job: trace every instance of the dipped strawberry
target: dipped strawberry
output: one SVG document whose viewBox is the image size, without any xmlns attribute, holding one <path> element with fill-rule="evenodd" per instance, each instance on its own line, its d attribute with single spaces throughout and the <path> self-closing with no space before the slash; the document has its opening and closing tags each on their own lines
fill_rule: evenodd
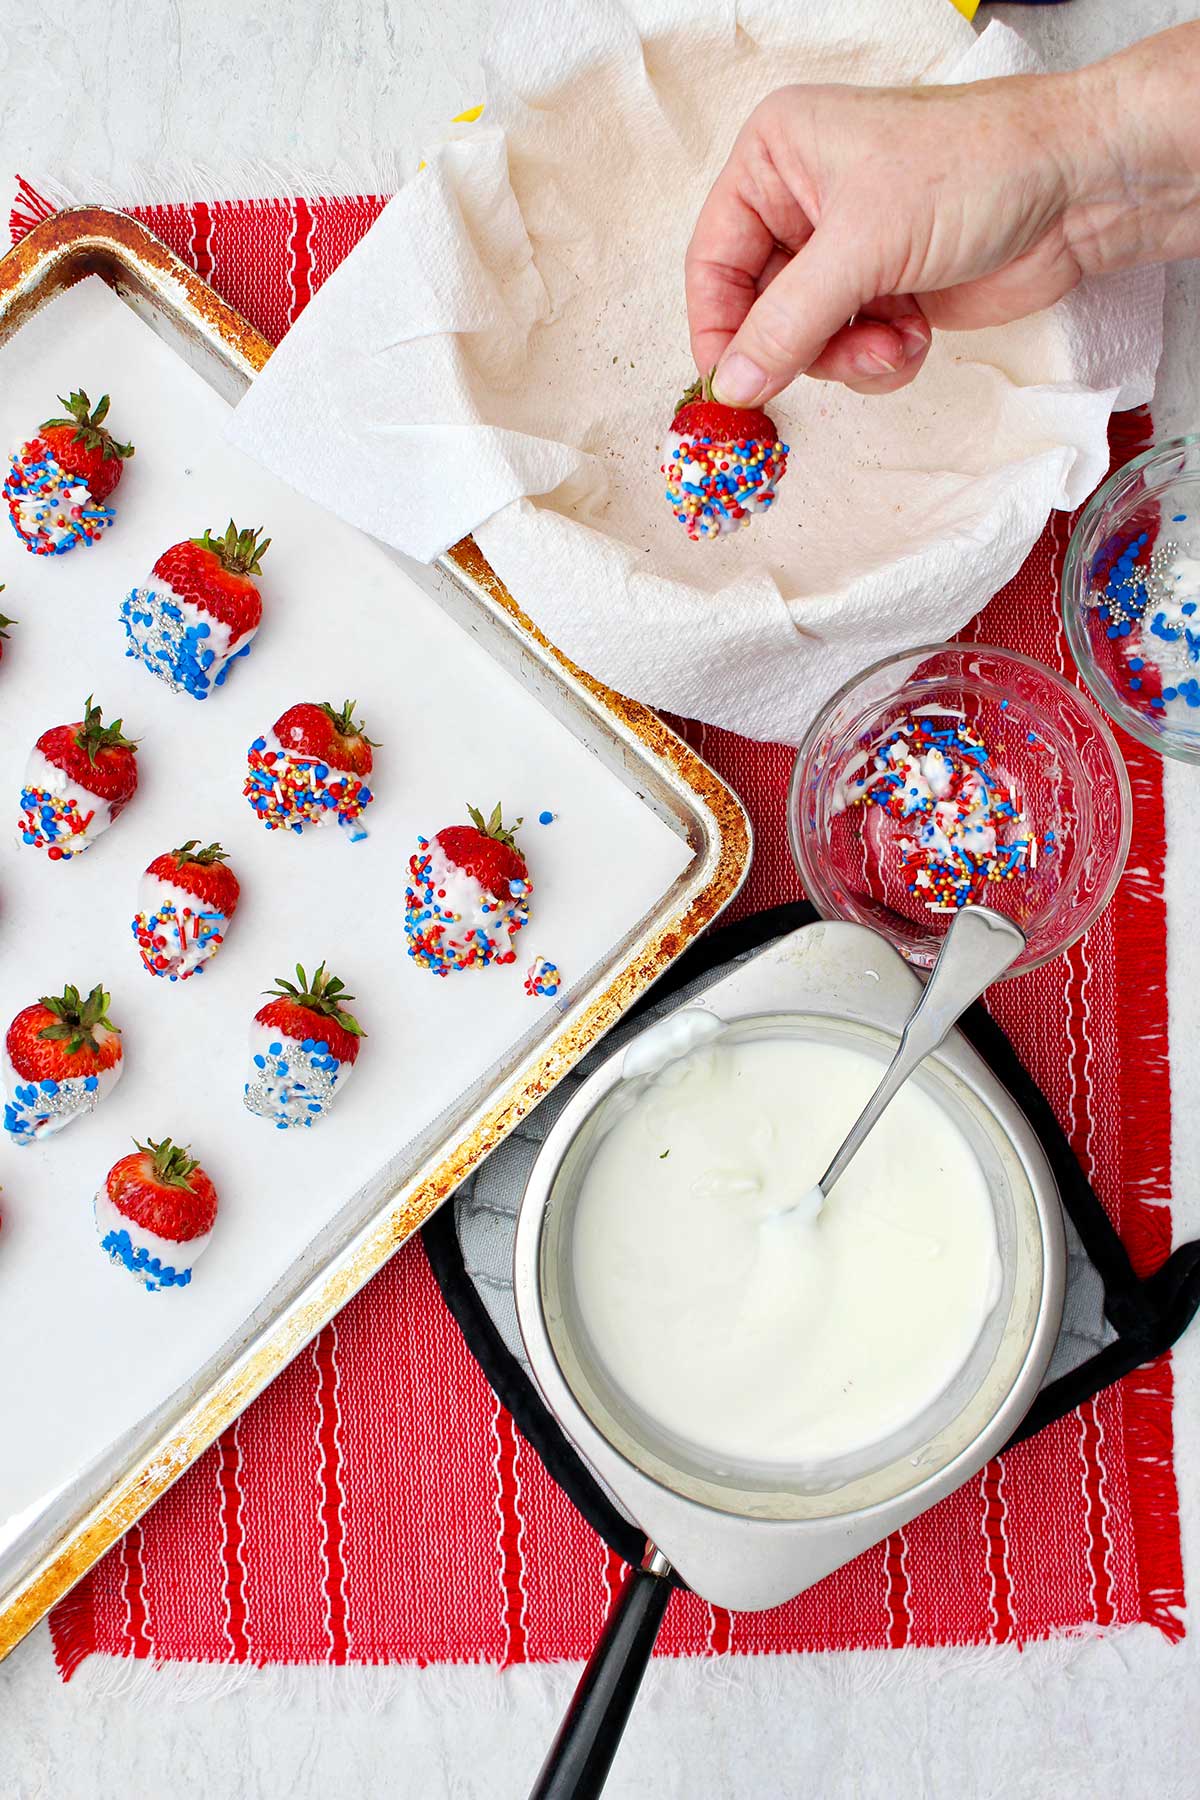
<svg viewBox="0 0 1200 1800">
<path fill-rule="evenodd" d="M 262 603 L 256 579 L 271 539 L 260 539 L 260 529 L 239 530 L 231 520 L 223 537 L 213 538 L 207 529 L 200 538 L 186 540 L 171 547 L 155 562 L 146 586 L 133 589 L 121 603 L 120 616 L 127 632 L 127 653 L 175 690 L 203 700 L 226 680 L 233 662 L 248 653 L 262 618 Z"/>
<path fill-rule="evenodd" d="M 732 408 L 713 399 L 711 376 L 696 380 L 680 401 L 671 428 L 671 448 L 660 471 L 667 477 L 666 497 L 674 514 L 693 540 L 717 537 L 749 524 L 754 514 L 768 510 L 776 496 L 776 486 L 786 472 L 789 447 L 780 441 L 773 420 L 761 409 Z"/>
<path fill-rule="evenodd" d="M 410 883 L 406 890 L 405 927 L 409 955 L 421 966 L 443 976 L 453 971 L 515 961 L 512 938 L 528 921 L 532 884 L 524 857 L 516 847 L 514 834 L 522 821 L 509 828 L 504 825 L 499 804 L 486 821 L 476 808 L 468 808 L 471 824 L 445 827 L 430 840 L 420 836 L 416 853 L 410 859 Z"/>
<path fill-rule="evenodd" d="M 94 1208 L 101 1249 L 117 1264 L 124 1266 L 150 1292 L 189 1285 L 194 1264 L 209 1243 L 218 1210 L 218 1197 L 212 1181 L 186 1148 L 175 1146 L 170 1139 L 137 1145 L 135 1149 L 115 1163 L 95 1195 Z"/>
<path fill-rule="evenodd" d="M 117 443 L 105 426 L 110 404 L 106 394 L 93 410 L 88 395 L 80 389 L 60 401 L 68 416 L 47 420 L 13 457 L 3 492 L 13 527 L 31 553 L 46 555 L 64 554 L 79 543 L 92 544 L 112 524 L 116 513 L 107 503 L 121 479 L 125 460 L 135 454 L 131 445 Z"/>
<path fill-rule="evenodd" d="M 0 660 L 2 660 L 4 651 L 4 644 L 8 637 L 8 627 L 18 622 L 0 613 Z M 4 585 L 0 583 L 0 594 L 5 591 Z"/>
<path fill-rule="evenodd" d="M 303 702 L 289 708 L 266 735 L 255 739 L 248 752 L 248 772 L 244 787 L 245 796 L 267 830 L 290 829 L 300 834 L 306 826 L 336 822 L 354 843 L 367 835 L 361 816 L 374 797 L 368 781 L 373 765 L 372 744 L 362 723 L 354 720 L 355 701 L 346 701 L 340 712 L 329 703 Z"/>
<path fill-rule="evenodd" d="M 282 1129 L 312 1126 L 324 1117 L 352 1074 L 364 1034 L 356 1019 L 345 1008 L 354 1000 L 339 979 L 327 973 L 323 962 L 309 981 L 301 965 L 296 968 L 297 983 L 279 979 L 267 1004 L 258 1010 L 251 1029 L 249 1077 L 244 1090 L 246 1108 Z"/>
<path fill-rule="evenodd" d="M 45 996 L 16 1014 L 6 1033 L 4 1065 L 8 1097 L 3 1125 L 16 1145 L 25 1145 L 58 1132 L 79 1115 L 92 1111 L 117 1083 L 124 1069 L 120 1031 L 108 1017 L 109 994 L 99 985 L 83 998 L 76 987 L 68 985 L 60 996 Z"/>
<path fill-rule="evenodd" d="M 136 744 L 122 735 L 122 719 L 105 726 L 101 711 L 88 696 L 83 721 L 53 727 L 40 736 L 30 756 L 20 799 L 19 842 L 44 850 L 52 860 L 65 860 L 86 850 L 117 818 L 137 788 Z"/>
<path fill-rule="evenodd" d="M 137 912 L 131 926 L 146 971 L 171 981 L 184 980 L 204 969 L 224 940 L 239 898 L 239 883 L 220 844 L 215 843 L 201 849 L 198 840 L 190 840 L 181 847 L 156 857 L 144 872 L 139 887 Z"/>
</svg>

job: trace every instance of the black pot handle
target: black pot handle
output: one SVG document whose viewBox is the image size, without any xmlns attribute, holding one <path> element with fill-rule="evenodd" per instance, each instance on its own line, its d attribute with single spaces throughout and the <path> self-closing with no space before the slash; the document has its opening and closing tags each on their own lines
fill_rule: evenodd
<svg viewBox="0 0 1200 1800">
<path fill-rule="evenodd" d="M 553 1744 L 530 1793 L 530 1800 L 593 1800 L 601 1793 L 639 1688 L 672 1593 L 671 1566 L 657 1549 L 649 1545 L 642 1566 L 628 1573 L 573 1696 Z"/>
</svg>

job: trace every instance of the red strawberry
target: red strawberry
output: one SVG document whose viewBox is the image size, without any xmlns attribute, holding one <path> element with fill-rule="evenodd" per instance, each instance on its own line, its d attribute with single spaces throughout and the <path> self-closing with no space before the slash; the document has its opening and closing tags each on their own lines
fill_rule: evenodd
<svg viewBox="0 0 1200 1800">
<path fill-rule="evenodd" d="M 111 1169 L 105 1183 L 106 1196 L 118 1213 L 134 1227 L 182 1245 L 211 1231 L 218 1211 L 218 1196 L 210 1178 L 186 1148 L 175 1146 L 169 1138 L 157 1143 L 137 1144 L 136 1149 L 119 1160 Z"/>
<path fill-rule="evenodd" d="M 751 440 L 764 440 L 774 443 L 778 436 L 775 424 L 766 412 L 759 409 L 736 408 L 719 402 L 713 397 L 710 377 L 697 378 L 678 403 L 671 428 L 672 433 L 688 439 L 708 439 L 712 442 L 730 443 Z"/>
<path fill-rule="evenodd" d="M 693 540 L 717 538 L 749 524 L 754 514 L 767 511 L 775 501 L 777 484 L 786 472 L 789 448 L 780 442 L 774 422 L 764 410 L 731 407 L 714 400 L 710 376 L 700 379 L 689 388 L 676 408 L 667 460 L 660 467 L 667 480 L 666 497 L 674 515 Z"/>
<path fill-rule="evenodd" d="M 85 481 L 95 502 L 103 503 L 118 485 L 122 475 L 124 461 L 134 454 L 133 446 L 117 443 L 103 424 L 109 410 L 109 395 L 104 395 L 93 411 L 87 393 L 79 389 L 68 398 L 58 397 L 69 416 L 50 420 L 41 426 L 39 436 L 65 472 Z"/>
<path fill-rule="evenodd" d="M 58 1081 L 101 1074 L 115 1066 L 123 1058 L 119 1030 L 106 1015 L 111 996 L 98 985 L 84 999 L 74 986 L 67 986 L 61 996 L 44 996 L 18 1013 L 8 1028 L 4 1045 L 13 1070 L 26 1081 Z"/>
<path fill-rule="evenodd" d="M 18 622 L 0 613 L 0 659 L 2 661 L 4 641 L 8 636 L 7 628 Z M 0 583 L 0 594 L 5 591 L 4 585 Z"/>
<path fill-rule="evenodd" d="M 156 857 L 147 867 L 146 874 L 195 896 L 205 908 L 223 913 L 228 919 L 237 907 L 240 891 L 237 877 L 227 863 L 227 854 L 217 842 L 201 849 L 198 840 L 190 840 L 179 848 Z"/>
<path fill-rule="evenodd" d="M 102 721 L 102 711 L 89 696 L 85 704 L 85 715 L 82 721 L 50 728 L 38 738 L 36 748 L 53 765 L 86 790 L 109 803 L 112 819 L 116 818 L 137 788 L 136 743 L 123 736 L 121 718 L 106 726 Z"/>
<path fill-rule="evenodd" d="M 357 1021 L 344 1007 L 355 997 L 347 993 L 341 980 L 327 974 L 323 962 L 309 981 L 302 966 L 296 968 L 297 984 L 280 979 L 271 993 L 274 997 L 255 1014 L 255 1021 L 294 1041 L 316 1040 L 325 1042 L 337 1061 L 353 1064 L 357 1059 L 361 1040 L 365 1035 Z"/>
<path fill-rule="evenodd" d="M 230 631 L 229 648 L 255 633 L 262 619 L 262 602 L 255 578 L 261 573 L 261 561 L 272 541 L 268 538 L 260 540 L 261 528 L 239 530 L 231 519 L 223 538 L 213 538 L 207 528 L 201 538 L 185 540 L 166 550 L 153 566 L 152 577 L 170 585 L 176 596 L 217 620 Z"/>
<path fill-rule="evenodd" d="M 289 708 L 275 723 L 274 732 L 285 751 L 317 758 L 341 770 L 350 771 L 360 776 L 368 775 L 373 768 L 372 741 L 366 736 L 364 723 L 353 718 L 356 701 L 347 700 L 340 712 L 329 703 L 299 703 Z"/>
<path fill-rule="evenodd" d="M 515 845 L 514 834 L 522 822 L 519 818 L 512 828 L 504 827 L 501 808 L 498 803 L 487 822 L 477 808 L 467 807 L 472 824 L 446 827 L 437 833 L 434 840 L 452 863 L 474 878 L 497 899 L 507 904 L 512 901 L 512 881 L 528 881 L 528 869 L 524 858 Z"/>
</svg>

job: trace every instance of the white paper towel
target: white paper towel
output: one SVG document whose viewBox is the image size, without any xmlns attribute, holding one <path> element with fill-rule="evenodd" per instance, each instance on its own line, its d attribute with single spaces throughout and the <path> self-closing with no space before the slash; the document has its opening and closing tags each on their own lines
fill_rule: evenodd
<svg viewBox="0 0 1200 1800">
<path fill-rule="evenodd" d="M 1046 313 L 1003 329 L 940 335 L 916 384 L 889 398 L 865 397 L 802 379 L 771 405 L 793 457 L 776 507 L 744 533 L 693 544 L 670 515 L 659 471 L 675 400 L 692 376 L 682 289 L 683 252 L 698 208 L 747 112 L 773 87 L 802 79 L 876 83 L 973 79 L 1034 66 L 1024 42 L 995 23 L 978 39 L 946 0 L 725 0 L 561 0 L 549 7 L 512 10 L 488 55 L 485 119 L 440 145 L 305 311 L 236 413 L 231 432 L 239 446 L 364 529 L 426 561 L 471 530 L 494 567 L 549 636 L 597 676 L 645 701 L 763 738 L 796 739 L 823 698 L 872 659 L 958 631 L 1022 562 L 1054 507 L 1075 507 L 1106 471 L 1109 411 L 1149 399 L 1161 343 L 1162 271 L 1141 271 L 1091 284 Z"/>
</svg>

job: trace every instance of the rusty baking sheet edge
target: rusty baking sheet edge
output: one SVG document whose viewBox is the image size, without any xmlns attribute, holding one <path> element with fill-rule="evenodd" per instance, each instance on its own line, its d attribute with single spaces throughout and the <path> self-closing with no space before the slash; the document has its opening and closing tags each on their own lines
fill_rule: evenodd
<svg viewBox="0 0 1200 1800">
<path fill-rule="evenodd" d="M 0 1660 L 9 1652 L 447 1198 L 466 1176 L 735 896 L 745 879 L 753 847 L 749 822 L 739 799 L 697 755 L 650 710 L 595 681 L 548 642 L 497 577 L 472 539 L 464 539 L 441 559 L 457 580 L 558 667 L 564 682 L 605 712 L 616 735 L 665 762 L 689 793 L 704 830 L 681 910 L 643 935 L 625 968 L 602 991 L 585 994 L 550 1047 L 522 1066 L 504 1091 L 490 1100 L 453 1152 L 425 1165 L 385 1203 L 379 1216 L 311 1279 L 282 1316 L 233 1360 L 213 1389 L 187 1407 L 142 1459 L 110 1488 L 0 1603 Z M 0 340 L 19 328 L 51 290 L 95 272 L 111 282 L 117 277 L 176 312 L 186 330 L 251 379 L 272 354 L 268 341 L 135 219 L 98 209 L 71 209 L 40 224 L 0 261 Z"/>
</svg>

